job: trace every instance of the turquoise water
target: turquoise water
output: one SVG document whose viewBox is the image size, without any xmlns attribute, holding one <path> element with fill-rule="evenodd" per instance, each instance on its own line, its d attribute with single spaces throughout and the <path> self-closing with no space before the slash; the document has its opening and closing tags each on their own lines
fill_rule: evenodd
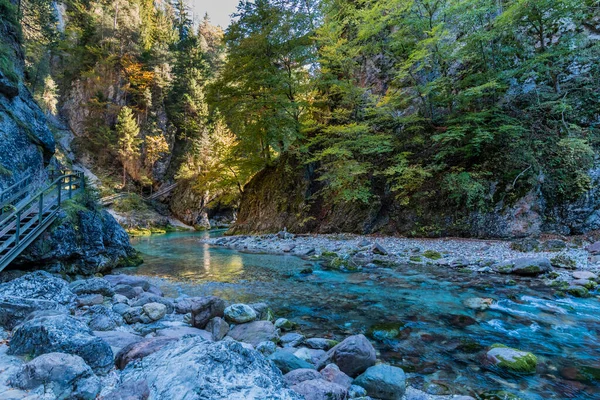
<svg viewBox="0 0 600 400">
<path fill-rule="evenodd" d="M 371 270 L 350 274 L 323 270 L 314 264 L 293 256 L 250 254 L 209 246 L 198 241 L 205 233 L 175 233 L 134 239 L 133 244 L 144 256 L 145 264 L 127 273 L 163 278 L 162 287 L 171 296 L 186 294 L 192 296 L 213 294 L 234 302 L 267 302 L 277 315 L 298 322 L 306 336 L 342 338 L 351 334 L 367 333 L 374 324 L 392 323 L 402 327 L 396 339 L 381 339 L 374 341 L 382 359 L 389 363 L 403 367 L 409 374 L 411 384 L 434 394 L 468 394 L 484 399 L 493 391 L 504 390 L 526 399 L 600 399 L 600 318 L 600 303 L 598 299 L 555 298 L 550 290 L 535 279 L 524 278 L 509 286 L 506 277 L 456 271 L 438 267 L 404 266 Z M 535 353 L 539 360 L 537 374 L 528 376 L 504 373 L 484 366 L 485 349 L 496 342 Z M 466 308 L 462 301 L 472 297 L 492 298 L 496 301 L 490 310 L 478 311 Z M 307 267 L 313 268 L 313 274 L 300 274 Z"/>
</svg>

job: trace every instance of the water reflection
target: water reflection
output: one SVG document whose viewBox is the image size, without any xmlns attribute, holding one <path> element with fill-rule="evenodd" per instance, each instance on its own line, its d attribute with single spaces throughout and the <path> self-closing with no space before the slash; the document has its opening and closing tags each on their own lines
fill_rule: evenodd
<svg viewBox="0 0 600 400">
<path fill-rule="evenodd" d="M 384 322 L 401 323 L 401 332 L 396 338 L 379 340 L 377 346 L 382 358 L 410 372 L 411 384 L 427 389 L 449 393 L 478 395 L 495 390 L 507 390 L 527 399 L 600 398 L 598 382 L 600 375 L 600 305 L 597 299 L 556 299 L 551 291 L 536 280 L 517 280 L 517 285 L 507 286 L 503 281 L 506 277 L 462 273 L 440 268 L 406 266 L 347 274 L 321 270 L 312 264 L 315 273 L 305 276 L 299 272 L 307 267 L 307 262 L 296 257 L 240 253 L 235 251 L 207 246 L 199 242 L 200 235 L 180 233 L 134 240 L 134 246 L 144 254 L 145 264 L 129 273 L 165 278 L 161 286 L 171 295 L 217 295 L 234 302 L 268 302 L 278 315 L 288 317 L 299 323 L 305 334 L 341 338 L 350 334 L 367 333 L 372 326 Z M 540 359 L 538 374 L 518 377 L 482 367 L 484 349 L 494 343 L 501 343 L 534 352 Z M 486 297 L 495 299 L 495 305 L 483 312 L 466 308 L 463 303 L 469 297 Z"/>
</svg>

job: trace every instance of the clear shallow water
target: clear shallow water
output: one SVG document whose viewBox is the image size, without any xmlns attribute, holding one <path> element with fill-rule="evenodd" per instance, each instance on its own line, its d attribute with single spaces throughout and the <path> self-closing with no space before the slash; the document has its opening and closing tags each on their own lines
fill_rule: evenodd
<svg viewBox="0 0 600 400">
<path fill-rule="evenodd" d="M 145 263 L 138 268 L 124 271 L 128 273 L 162 278 L 161 287 L 171 296 L 182 294 L 193 296 L 213 294 L 234 302 L 267 302 L 276 314 L 298 322 L 306 336 L 342 338 L 351 334 L 366 333 L 375 324 L 392 322 L 403 326 L 397 339 L 376 341 L 376 346 L 385 361 L 402 367 L 409 373 L 411 385 L 437 393 L 470 394 L 477 397 L 499 390 L 505 390 L 527 399 L 600 399 L 600 334 L 600 301 L 596 298 L 584 299 L 566 298 L 557 300 L 549 289 L 533 280 L 522 279 L 515 285 L 506 285 L 506 277 L 461 273 L 444 268 L 407 265 L 392 269 L 384 268 L 350 274 L 322 270 L 312 263 L 293 256 L 250 254 L 200 244 L 198 239 L 208 234 L 190 233 L 176 233 L 135 239 L 132 244 L 144 255 Z M 485 348 L 495 343 L 500 343 L 532 352 L 539 357 L 538 373 L 530 376 L 518 376 L 483 367 Z M 497 301 L 490 310 L 483 311 L 467 309 L 462 302 L 471 297 L 489 297 Z M 308 267 L 315 269 L 313 274 L 303 275 L 299 272 Z"/>
</svg>

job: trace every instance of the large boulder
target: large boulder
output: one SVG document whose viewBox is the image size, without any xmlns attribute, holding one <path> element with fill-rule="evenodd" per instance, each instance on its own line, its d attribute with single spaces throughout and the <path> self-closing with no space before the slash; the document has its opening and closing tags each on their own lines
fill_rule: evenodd
<svg viewBox="0 0 600 400">
<path fill-rule="evenodd" d="M 89 327 L 94 331 L 109 331 L 114 330 L 118 327 L 123 325 L 124 323 L 123 317 L 119 314 L 108 308 L 102 305 L 93 305 L 82 316 L 87 322 Z"/>
<path fill-rule="evenodd" d="M 245 349 L 240 343 L 231 341 L 209 342 L 199 337 L 189 337 L 170 344 L 134 364 L 129 364 L 120 377 L 123 382 L 134 381 L 146 381 L 150 389 L 150 399 L 176 399 L 197 400 L 206 399 L 217 400 L 234 399 L 257 400 L 269 399 L 274 400 L 301 400 L 300 396 L 286 388 L 281 373 L 267 361 L 257 351 Z"/>
<path fill-rule="evenodd" d="M 292 390 L 303 396 L 304 400 L 346 400 L 347 396 L 347 389 L 337 384 L 321 379 L 315 380 L 307 380 L 299 383 L 291 387 Z"/>
<path fill-rule="evenodd" d="M 278 337 L 277 331 L 272 322 L 266 321 L 256 321 L 245 324 L 237 325 L 230 329 L 228 335 L 235 340 L 251 344 L 255 347 L 260 343 L 266 341 L 277 341 Z"/>
<path fill-rule="evenodd" d="M 50 315 L 36 317 L 23 323 L 14 330 L 10 343 L 10 354 L 36 357 L 47 353 L 58 352 L 77 355 L 84 359 L 89 366 L 97 373 L 106 373 L 112 368 L 113 360 L 113 354 L 110 346 L 100 338 L 93 335 L 92 331 L 83 323 L 72 317 L 65 315 Z"/>
<path fill-rule="evenodd" d="M 11 329 L 22 322 L 32 313 L 38 311 L 56 311 L 60 313 L 68 313 L 70 308 L 75 306 L 76 296 L 69 290 L 69 286 L 67 282 L 48 273 L 43 271 L 37 271 L 12 280 L 6 283 L 0 285 L 0 327 Z"/>
<path fill-rule="evenodd" d="M 363 334 L 351 336 L 335 346 L 327 352 L 318 364 L 318 370 L 331 363 L 336 364 L 343 372 L 352 377 L 356 376 L 375 364 L 376 360 L 376 351 L 370 342 Z"/>
<path fill-rule="evenodd" d="M 61 305 L 67 306 L 71 305 L 75 302 L 76 298 L 75 294 L 70 290 L 69 285 L 65 280 L 55 277 L 49 273 L 44 271 L 36 271 L 0 285 L 0 297 L 15 297 L 31 299 L 46 300 L 54 301 Z"/>
<path fill-rule="evenodd" d="M 313 369 L 296 369 L 291 371 L 284 375 L 284 379 L 285 383 L 289 386 L 293 386 L 304 381 L 310 380 L 314 380 L 323 379 L 319 372 Z"/>
<path fill-rule="evenodd" d="M 200 329 L 204 329 L 210 320 L 216 317 L 224 317 L 225 303 L 221 298 L 213 296 L 206 297 L 198 297 L 191 299 L 190 311 L 192 316 L 191 325 Z"/>
<path fill-rule="evenodd" d="M 257 314 L 255 310 L 249 306 L 245 304 L 234 304 L 227 307 L 224 311 L 225 319 L 229 322 L 237 324 L 241 324 L 253 321 L 257 318 Z"/>
<path fill-rule="evenodd" d="M 20 371 L 11 379 L 11 383 L 19 389 L 30 390 L 43 386 L 46 393 L 51 392 L 56 400 L 70 399 L 87 400 L 91 400 L 95 399 L 101 389 L 100 380 L 96 377 L 91 369 L 81 357 L 62 353 L 47 353 L 36 358 L 24 365 Z"/>
<path fill-rule="evenodd" d="M 115 294 L 111 284 L 107 280 L 100 278 L 91 278 L 89 279 L 79 280 L 72 282 L 69 286 L 70 290 L 74 293 L 78 295 L 99 294 L 104 296 L 111 297 Z"/>
<path fill-rule="evenodd" d="M 404 371 L 400 368 L 395 367 L 383 364 L 379 364 L 368 368 L 368 369 L 354 380 L 353 384 L 360 386 L 366 389 L 368 395 L 372 397 L 384 400 L 399 400 L 403 398 L 406 388 L 406 377 Z"/>
<path fill-rule="evenodd" d="M 58 214 L 57 222 L 37 239 L 14 261 L 14 265 L 35 265 L 51 272 L 64 274 L 89 276 L 99 273 L 107 272 L 116 267 L 123 266 L 134 266 L 141 262 L 138 252 L 131 246 L 128 234 L 106 210 L 95 209 L 95 204 L 79 204 L 67 210 L 61 210 Z"/>
<path fill-rule="evenodd" d="M 133 343 L 139 342 L 144 340 L 144 338 L 138 335 L 131 333 L 123 331 L 94 331 L 94 335 L 99 337 L 109 344 L 114 354 L 118 354 L 121 349 Z"/>
</svg>

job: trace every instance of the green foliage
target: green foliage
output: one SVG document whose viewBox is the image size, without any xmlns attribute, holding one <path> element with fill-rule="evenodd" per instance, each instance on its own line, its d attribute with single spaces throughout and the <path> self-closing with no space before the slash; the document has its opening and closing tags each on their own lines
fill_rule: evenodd
<svg viewBox="0 0 600 400">
<path fill-rule="evenodd" d="M 14 67 L 15 55 L 13 50 L 5 43 L 0 43 L 0 72 L 9 79 L 12 83 L 18 83 L 19 79 Z"/>
</svg>

